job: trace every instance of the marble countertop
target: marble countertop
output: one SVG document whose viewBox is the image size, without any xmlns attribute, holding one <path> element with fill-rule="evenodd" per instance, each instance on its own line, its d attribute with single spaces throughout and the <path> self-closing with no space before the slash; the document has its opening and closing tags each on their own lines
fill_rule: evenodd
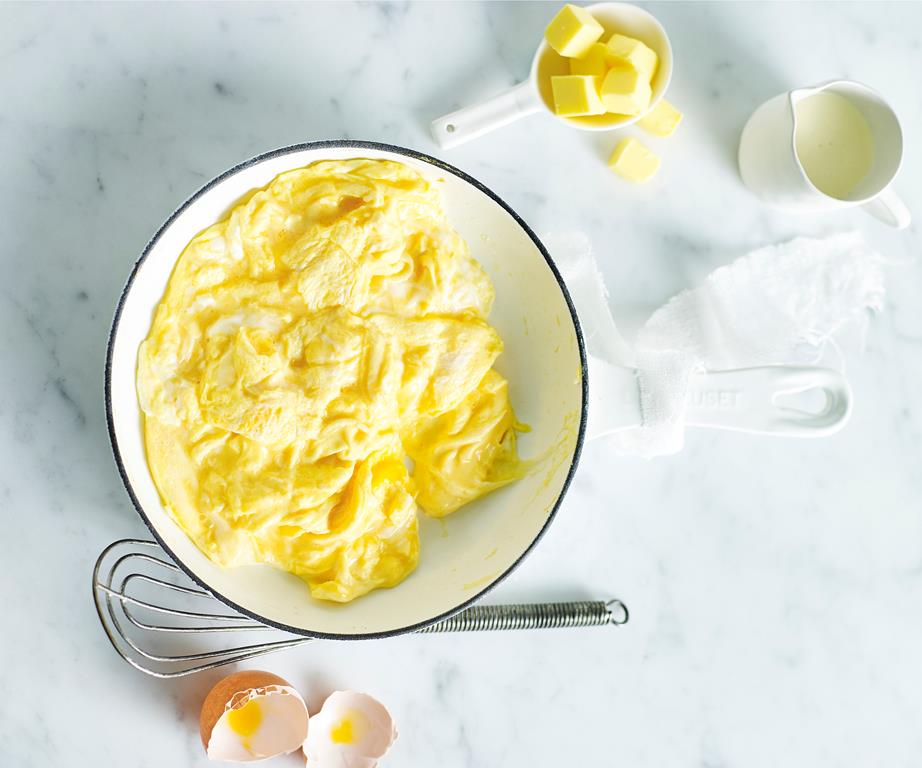
<svg viewBox="0 0 922 768">
<path fill-rule="evenodd" d="M 98 551 L 112 539 L 146 533 L 121 486 L 108 446 L 101 391 L 105 343 L 113 308 L 135 257 L 173 207 L 213 175 L 260 151 L 305 140 L 350 137 L 398 143 L 442 156 L 498 191 L 537 231 L 580 228 L 596 243 L 616 317 L 646 311 L 749 248 L 795 236 L 860 228 L 889 261 L 887 309 L 870 325 L 865 353 L 848 361 L 856 408 L 849 428 L 830 439 L 797 442 L 713 432 L 692 432 L 682 455 L 650 461 L 615 457 L 604 443 L 589 444 L 558 520 L 531 558 L 491 597 L 497 601 L 619 595 L 632 607 L 632 622 L 623 629 L 407 638 L 350 644 L 319 643 L 258 662 L 296 682 L 316 709 L 323 692 L 336 687 L 365 689 L 389 704 L 402 735 L 385 764 L 402 768 L 577 765 L 672 766 L 917 766 L 922 749 L 920 668 L 922 641 L 922 278 L 916 258 L 922 244 L 921 226 L 894 233 L 856 210 L 805 219 L 766 210 L 740 186 L 734 160 L 740 128 L 755 105 L 782 90 L 840 76 L 866 81 L 887 95 L 904 122 L 908 146 L 897 188 L 922 220 L 922 8 L 920 3 L 649 3 L 672 37 L 677 64 L 669 98 L 688 115 L 676 137 L 655 143 L 665 162 L 659 177 L 646 187 L 629 186 L 604 167 L 615 135 L 583 134 L 538 116 L 446 154 L 427 135 L 428 120 L 515 83 L 527 74 L 535 42 L 556 6 L 536 3 L 460 4 L 0 4 L 0 251 L 4 277 L 0 286 L 0 606 L 0 762 L 5 766 L 203 766 L 196 724 L 198 705 L 216 674 L 169 682 L 147 679 L 119 661 L 99 629 L 90 598 L 90 570 Z"/>
</svg>

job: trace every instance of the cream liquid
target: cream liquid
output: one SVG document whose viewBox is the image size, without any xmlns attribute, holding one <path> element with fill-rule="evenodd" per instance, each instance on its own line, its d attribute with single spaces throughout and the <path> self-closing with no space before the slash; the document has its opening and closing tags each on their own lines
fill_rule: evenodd
<svg viewBox="0 0 922 768">
<path fill-rule="evenodd" d="M 861 113 L 848 99 L 833 92 L 822 91 L 798 101 L 795 106 L 796 121 L 795 146 L 798 157 L 808 177 L 815 187 L 825 194 L 840 199 L 846 199 L 867 175 L 873 163 L 874 143 L 870 127 Z"/>
</svg>

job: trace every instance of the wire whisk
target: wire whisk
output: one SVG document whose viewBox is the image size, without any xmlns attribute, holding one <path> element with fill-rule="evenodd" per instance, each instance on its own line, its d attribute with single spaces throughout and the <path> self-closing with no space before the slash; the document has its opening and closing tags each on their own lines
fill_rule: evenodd
<svg viewBox="0 0 922 768">
<path fill-rule="evenodd" d="M 113 648 L 131 667 L 157 678 L 176 678 L 313 642 L 313 638 L 287 633 L 231 611 L 211 594 L 194 583 L 173 563 L 155 541 L 124 539 L 113 542 L 101 552 L 93 571 L 93 596 L 99 619 Z M 624 625 L 629 619 L 628 607 L 619 600 L 509 605 L 476 605 L 418 632 L 431 633 Z M 246 633 L 259 633 L 257 642 L 246 642 Z"/>
</svg>

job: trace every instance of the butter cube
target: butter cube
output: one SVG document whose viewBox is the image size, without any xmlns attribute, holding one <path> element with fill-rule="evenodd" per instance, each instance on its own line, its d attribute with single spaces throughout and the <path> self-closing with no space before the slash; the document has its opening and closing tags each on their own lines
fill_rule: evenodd
<svg viewBox="0 0 922 768">
<path fill-rule="evenodd" d="M 638 122 L 639 126 L 655 136 L 666 137 L 672 135 L 683 118 L 683 114 L 665 99 L 661 99 L 655 107 Z"/>
<path fill-rule="evenodd" d="M 602 35 L 604 30 L 600 23 L 586 10 L 578 6 L 567 4 L 558 13 L 545 30 L 545 38 L 550 47 L 562 56 L 579 58 L 583 56 L 593 44 L 597 42 Z"/>
<path fill-rule="evenodd" d="M 579 116 L 603 114 L 606 110 L 599 95 L 599 79 L 589 76 L 561 75 L 563 76 L 553 76 L 551 80 L 556 114 L 563 116 Z"/>
<path fill-rule="evenodd" d="M 618 143 L 608 163 L 610 168 L 627 180 L 639 183 L 645 182 L 654 176 L 660 166 L 660 158 L 637 140 L 633 138 L 625 138 Z"/>
<path fill-rule="evenodd" d="M 600 82 L 607 72 L 609 65 L 609 59 L 606 45 L 602 43 L 594 43 L 583 57 L 579 58 L 571 58 L 569 62 L 571 75 L 586 75 L 600 78 Z"/>
<path fill-rule="evenodd" d="M 612 67 L 608 72 L 603 81 L 601 89 L 601 99 L 607 112 L 625 115 L 637 115 L 647 110 L 652 94 L 651 87 L 646 75 L 629 65 Z"/>
<path fill-rule="evenodd" d="M 658 58 L 655 52 L 639 40 L 615 33 L 607 42 L 607 46 L 610 57 L 618 61 L 630 64 L 639 72 L 643 73 L 648 82 L 653 79 L 658 63 Z"/>
</svg>

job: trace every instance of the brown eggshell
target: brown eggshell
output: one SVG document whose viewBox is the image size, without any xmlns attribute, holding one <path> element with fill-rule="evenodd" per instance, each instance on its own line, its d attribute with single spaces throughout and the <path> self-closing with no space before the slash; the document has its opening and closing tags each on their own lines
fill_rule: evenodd
<svg viewBox="0 0 922 768">
<path fill-rule="evenodd" d="M 292 687 L 290 683 L 278 676 L 265 671 L 251 670 L 234 673 L 220 680 L 210 691 L 203 702 L 200 713 L 200 734 L 203 746 L 207 749 L 214 726 L 224 713 L 227 705 L 237 693 L 269 686 L 281 686 Z"/>
</svg>

